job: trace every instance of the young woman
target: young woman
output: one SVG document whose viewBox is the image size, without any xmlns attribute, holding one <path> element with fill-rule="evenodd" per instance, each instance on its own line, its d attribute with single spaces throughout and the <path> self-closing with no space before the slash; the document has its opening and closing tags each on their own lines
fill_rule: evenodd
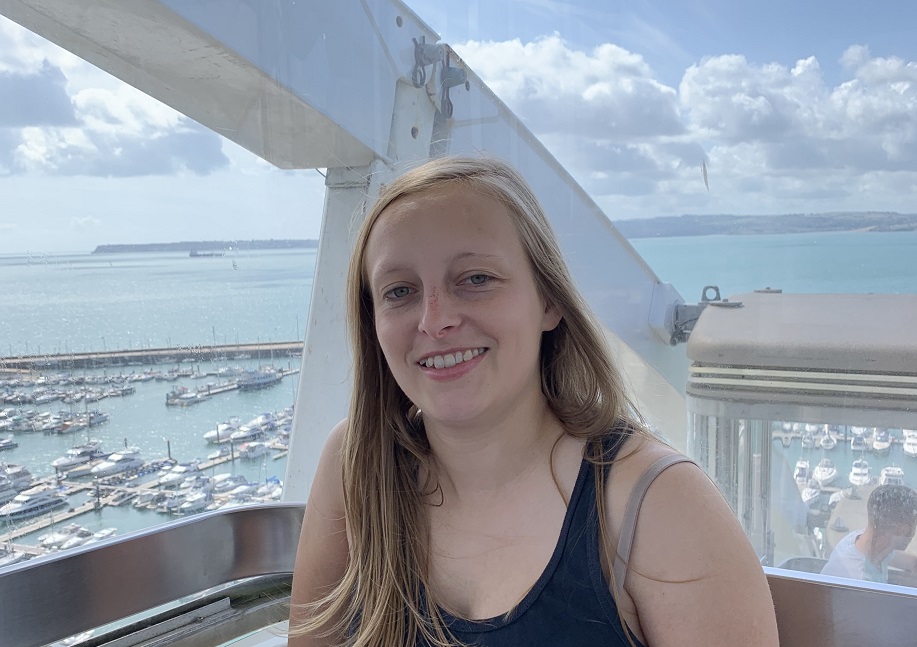
<svg viewBox="0 0 917 647">
<path fill-rule="evenodd" d="M 767 582 L 754 553 L 723 498 L 702 471 L 648 433 L 635 414 L 598 327 L 576 289 L 540 205 L 521 176 L 505 163 L 484 158 L 440 158 L 413 170 L 387 186 L 364 222 L 350 266 L 348 294 L 355 386 L 348 418 L 330 432 L 307 504 L 294 575 L 290 646 L 519 645 L 777 645 L 777 628 Z"/>
</svg>

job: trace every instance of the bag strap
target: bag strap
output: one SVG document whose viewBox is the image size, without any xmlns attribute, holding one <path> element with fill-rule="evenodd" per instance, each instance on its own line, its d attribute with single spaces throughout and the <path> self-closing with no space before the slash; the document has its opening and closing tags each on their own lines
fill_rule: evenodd
<svg viewBox="0 0 917 647">
<path fill-rule="evenodd" d="M 643 500 L 649 487 L 659 474 L 669 467 L 678 463 L 687 462 L 693 463 L 692 459 L 680 454 L 669 454 L 658 459 L 648 467 L 638 480 L 632 491 L 625 510 L 615 558 L 613 566 L 613 575 L 617 598 L 622 594 L 636 530 L 636 523 Z"/>
</svg>

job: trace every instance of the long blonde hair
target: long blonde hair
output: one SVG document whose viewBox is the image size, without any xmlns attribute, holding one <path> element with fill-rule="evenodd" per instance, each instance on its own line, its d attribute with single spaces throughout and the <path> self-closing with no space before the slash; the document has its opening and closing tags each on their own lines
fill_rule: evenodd
<svg viewBox="0 0 917 647">
<path fill-rule="evenodd" d="M 611 429 L 626 428 L 637 434 L 647 433 L 627 395 L 620 374 L 610 356 L 600 328 L 576 288 L 549 223 L 535 195 L 520 174 L 505 162 L 487 157 L 441 157 L 413 169 L 384 187 L 363 223 L 350 263 L 347 288 L 348 323 L 353 353 L 354 387 L 342 450 L 343 478 L 349 557 L 342 581 L 323 598 L 306 607 L 305 622 L 293 632 L 329 636 L 348 636 L 347 644 L 356 647 L 391 647 L 415 644 L 419 637 L 436 646 L 455 645 L 429 589 L 428 559 L 429 537 L 422 499 L 438 487 L 430 479 L 430 450 L 420 414 L 400 388 L 388 368 L 375 332 L 374 309 L 364 265 L 367 241 L 374 224 L 387 207 L 400 198 L 456 184 L 503 203 L 518 231 L 541 296 L 563 315 L 556 329 L 543 333 L 541 348 L 541 388 L 548 405 L 570 435 L 586 440 L 585 458 L 597 464 L 605 464 L 603 444 Z M 604 480 L 595 469 L 601 537 L 607 536 L 604 508 Z"/>
</svg>

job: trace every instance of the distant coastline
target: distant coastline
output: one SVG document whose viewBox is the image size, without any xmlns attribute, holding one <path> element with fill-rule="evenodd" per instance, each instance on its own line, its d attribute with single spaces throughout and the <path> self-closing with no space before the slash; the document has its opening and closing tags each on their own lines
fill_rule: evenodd
<svg viewBox="0 0 917 647">
<path fill-rule="evenodd" d="M 194 252 L 201 256 L 212 255 L 203 252 L 212 252 L 285 249 L 314 249 L 318 247 L 318 240 L 310 239 L 297 240 L 290 239 L 264 240 L 203 241 L 185 241 L 170 243 L 114 244 L 98 245 L 91 254 L 102 254 L 148 252 Z"/>
<path fill-rule="evenodd" d="M 891 212 L 836 212 L 828 213 L 745 216 L 721 215 L 690 215 L 622 220 L 613 223 L 626 238 L 699 236 L 710 235 L 746 235 L 858 231 L 894 232 L 917 231 L 917 214 L 903 214 Z"/>
</svg>

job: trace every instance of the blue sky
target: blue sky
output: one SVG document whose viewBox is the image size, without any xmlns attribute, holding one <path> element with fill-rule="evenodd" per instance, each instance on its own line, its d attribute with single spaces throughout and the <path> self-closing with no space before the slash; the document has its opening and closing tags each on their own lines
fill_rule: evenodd
<svg viewBox="0 0 917 647">
<path fill-rule="evenodd" d="M 917 212 L 917 63 L 917 3 L 828 1 L 751 3 L 720 0 L 685 2 L 523 0 L 443 3 L 438 0 L 409 0 L 407 4 L 438 32 L 520 117 L 579 181 L 613 220 L 687 213 L 801 213 L 852 210 Z M 319 235 L 323 187 L 317 171 L 281 171 L 7 20 L 0 20 L 0 253 L 88 251 L 100 244 L 219 238 L 311 238 Z M 702 160 L 709 166 L 710 191 L 698 180 Z"/>
</svg>

